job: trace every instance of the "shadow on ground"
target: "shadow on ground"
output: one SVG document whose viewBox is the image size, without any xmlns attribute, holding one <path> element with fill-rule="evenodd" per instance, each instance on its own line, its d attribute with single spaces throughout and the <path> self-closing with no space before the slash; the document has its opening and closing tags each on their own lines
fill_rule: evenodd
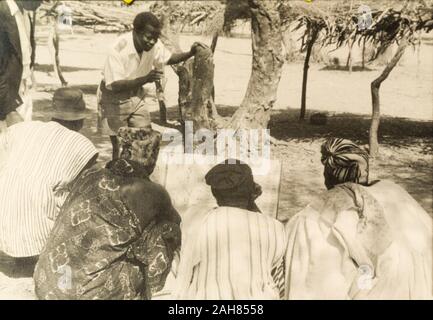
<svg viewBox="0 0 433 320">
<path fill-rule="evenodd" d="M 340 71 L 349 72 L 349 66 L 335 65 L 328 65 L 318 70 L 323 71 Z M 364 72 L 373 71 L 375 70 L 367 67 L 357 66 L 352 66 L 352 72 Z"/>
<path fill-rule="evenodd" d="M 320 145 L 325 138 L 332 136 L 350 139 L 362 145 L 368 144 L 369 117 L 352 114 L 329 114 L 327 125 L 311 125 L 308 120 L 314 110 L 307 111 L 306 121 L 298 121 L 299 110 L 295 109 L 273 111 L 269 125 L 271 136 L 279 140 L 286 141 L 288 145 L 272 146 L 271 157 L 282 160 L 282 172 L 279 205 L 279 219 L 287 220 L 307 205 L 315 194 L 325 190 L 323 182 L 323 168 L 320 162 Z M 432 121 L 417 121 L 401 118 L 383 117 L 380 130 L 381 156 L 371 160 L 371 172 L 374 177 L 380 179 L 390 179 L 401 185 L 431 214 L 433 213 L 431 190 L 433 173 L 432 160 L 433 142 Z M 95 109 L 86 121 L 81 132 L 93 142 L 99 151 L 99 161 L 101 165 L 111 159 L 111 144 L 108 137 L 101 134 L 97 129 L 97 115 Z M 47 110 L 52 103 L 48 98 L 34 101 L 34 120 L 50 120 L 43 110 Z M 218 111 L 221 116 L 230 117 L 238 107 L 218 105 Z M 179 120 L 179 111 L 177 106 L 167 108 L 167 119 L 173 121 Z M 152 121 L 160 125 L 159 111 L 151 112 Z M 97 86 L 76 86 L 87 92 L 95 91 Z M 172 125 L 178 129 L 178 125 Z"/>
<path fill-rule="evenodd" d="M 309 117 L 317 111 L 311 110 L 307 111 L 306 117 L 306 121 L 299 121 L 299 109 L 288 109 L 284 110 L 277 110 L 273 111 L 269 125 L 271 136 L 279 140 L 288 141 L 301 141 L 308 142 L 329 137 L 339 137 L 349 139 L 355 142 L 363 145 L 368 143 L 370 123 L 371 121 L 369 116 L 348 113 L 338 114 L 328 113 L 327 125 L 314 125 L 309 122 Z M 411 147 L 415 144 L 422 149 L 425 154 L 431 154 L 433 151 L 433 130 L 432 121 L 420 121 L 409 119 L 382 116 L 379 131 L 379 141 L 381 145 L 397 147 Z M 226 117 L 231 117 L 238 108 L 233 106 L 219 105 L 217 107 L 219 115 Z M 179 120 L 179 114 L 178 107 L 174 106 L 167 109 L 167 116 L 169 120 Z M 159 112 L 152 112 L 152 118 L 159 122 Z"/>
<path fill-rule="evenodd" d="M 34 71 L 36 71 L 48 73 L 52 73 L 54 72 L 54 68 L 53 65 L 49 64 L 35 64 Z M 98 68 L 75 67 L 69 66 L 63 66 L 62 64 L 61 69 L 61 71 L 64 72 L 72 72 L 83 71 L 94 70 L 98 70 Z"/>
<path fill-rule="evenodd" d="M 98 84 L 84 84 L 82 85 L 69 85 L 66 87 L 70 88 L 79 89 L 85 94 L 88 95 L 96 95 Z M 42 84 L 38 84 L 38 91 L 41 92 L 54 93 L 55 90 L 61 87 L 61 85 L 59 84 L 48 84 L 40 83 Z"/>
</svg>

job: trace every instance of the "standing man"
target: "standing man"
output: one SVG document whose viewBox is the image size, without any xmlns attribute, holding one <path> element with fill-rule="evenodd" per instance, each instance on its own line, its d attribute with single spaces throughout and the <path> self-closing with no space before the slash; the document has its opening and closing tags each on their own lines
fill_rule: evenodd
<svg viewBox="0 0 433 320">
<path fill-rule="evenodd" d="M 98 100 L 100 123 L 103 133 L 109 135 L 113 146 L 113 159 L 118 158 L 119 148 L 116 133 L 121 126 L 129 126 L 134 127 L 136 122 L 151 124 L 149 109 L 149 104 L 158 104 L 156 99 L 152 95 L 151 91 L 154 87 L 153 83 L 162 79 L 164 66 L 183 62 L 195 55 L 198 46 L 205 46 L 199 43 L 194 43 L 189 52 L 173 54 L 168 51 L 159 39 L 162 27 L 160 22 L 156 16 L 149 12 L 142 12 L 136 16 L 133 22 L 133 31 L 120 36 L 110 49 L 103 71 L 103 79 L 98 90 Z"/>
<path fill-rule="evenodd" d="M 6 124 L 10 125 L 23 120 L 31 120 L 32 114 L 32 103 L 29 91 L 32 85 L 31 76 L 31 69 L 33 68 L 35 55 L 34 27 L 31 15 L 41 5 L 42 1 L 37 0 L 31 1 L 21 1 L 7 0 L 0 2 L 0 111 L 0 121 L 6 120 Z"/>
</svg>

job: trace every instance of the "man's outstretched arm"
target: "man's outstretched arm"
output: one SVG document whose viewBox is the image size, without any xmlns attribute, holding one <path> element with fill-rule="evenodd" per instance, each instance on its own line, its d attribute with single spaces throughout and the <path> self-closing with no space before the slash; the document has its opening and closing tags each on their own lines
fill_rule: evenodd
<svg viewBox="0 0 433 320">
<path fill-rule="evenodd" d="M 190 51 L 187 52 L 177 53 L 172 54 L 172 55 L 169 60 L 168 59 L 167 65 L 172 65 L 180 63 L 185 61 L 189 59 L 195 55 L 198 47 L 205 47 L 207 46 L 203 44 L 198 42 L 195 42 L 191 47 Z"/>
</svg>

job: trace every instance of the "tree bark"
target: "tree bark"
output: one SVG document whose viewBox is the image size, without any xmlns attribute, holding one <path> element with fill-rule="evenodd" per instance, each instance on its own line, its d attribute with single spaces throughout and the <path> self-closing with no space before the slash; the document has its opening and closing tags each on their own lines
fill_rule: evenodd
<svg viewBox="0 0 433 320">
<path fill-rule="evenodd" d="M 370 156 L 374 157 L 378 155 L 379 151 L 378 134 L 378 130 L 380 122 L 380 100 L 379 93 L 380 87 L 383 81 L 386 80 L 390 73 L 394 68 L 397 64 L 401 58 L 408 44 L 407 40 L 403 39 L 400 44 L 395 54 L 391 60 L 386 66 L 379 77 L 374 80 L 371 84 L 372 106 L 372 119 L 370 128 L 369 137 Z"/>
<path fill-rule="evenodd" d="M 178 102 L 180 117 L 180 121 L 184 130 L 184 121 L 192 121 L 194 125 L 194 131 L 202 128 L 213 129 L 213 121 L 217 116 L 215 105 L 212 97 L 214 69 L 212 49 L 206 48 L 199 48 L 194 58 L 189 60 L 185 63 L 172 66 L 173 70 L 179 76 L 179 89 Z M 182 52 L 178 39 L 171 31 L 170 25 L 168 17 L 171 15 L 172 9 L 170 1 L 163 1 L 166 8 L 165 12 L 160 18 L 163 25 L 161 36 L 161 40 L 164 44 L 171 52 L 176 53 Z M 165 112 L 160 103 L 160 113 L 162 118 Z M 213 42 L 216 47 L 216 36 Z"/>
<path fill-rule="evenodd" d="M 349 51 L 347 60 L 346 64 L 346 68 L 347 66 L 349 70 L 349 73 L 352 73 L 353 65 L 353 60 L 352 55 L 353 47 L 355 43 L 355 37 L 349 45 Z"/>
<path fill-rule="evenodd" d="M 283 63 L 282 48 L 282 36 L 280 30 L 280 17 L 278 11 L 278 1 L 269 1 L 249 0 L 248 3 L 251 14 L 252 46 L 253 57 L 252 66 L 252 71 L 246 94 L 238 110 L 236 111 L 228 125 L 232 129 L 237 130 L 240 128 L 244 129 L 261 128 L 267 128 L 270 117 L 270 112 L 276 100 L 277 90 L 281 75 Z"/>
<path fill-rule="evenodd" d="M 365 59 L 366 43 L 366 38 L 363 39 L 362 54 L 362 70 L 365 70 Z"/>
<path fill-rule="evenodd" d="M 171 31 L 169 17 L 172 11 L 171 5 L 169 1 L 164 1 L 164 5 L 167 9 L 164 15 L 160 16 L 160 20 L 162 25 L 161 36 L 160 35 L 161 40 L 164 44 L 172 53 L 176 53 L 181 51 L 179 46 L 178 39 L 174 39 L 174 37 Z M 156 91 L 158 99 L 159 108 L 160 120 L 162 124 L 167 124 L 167 111 L 163 83 L 166 81 L 163 78 L 162 81 L 155 82 Z M 177 74 L 176 66 L 172 68 Z"/>
<path fill-rule="evenodd" d="M 212 53 L 214 53 L 216 48 L 219 36 L 219 33 L 217 32 L 215 32 L 212 38 L 211 49 Z"/>
<path fill-rule="evenodd" d="M 215 126 L 211 123 L 214 117 L 212 105 L 213 106 L 212 92 L 213 86 L 214 70 L 213 57 L 211 49 L 199 47 L 193 61 L 192 77 L 191 94 L 191 99 L 189 105 L 186 109 L 185 116 L 185 120 L 193 122 L 194 128 L 194 132 L 204 128 L 212 130 Z"/>
<path fill-rule="evenodd" d="M 303 74 L 302 92 L 301 101 L 300 120 L 304 120 L 305 119 L 306 109 L 306 103 L 307 83 L 308 77 L 309 63 L 312 51 L 314 44 L 317 39 L 319 33 L 319 29 L 315 27 L 313 27 L 311 31 L 311 34 L 308 40 L 307 47 L 306 55 L 304 63 Z"/>
<path fill-rule="evenodd" d="M 212 52 L 212 54 L 214 54 L 216 49 L 217 44 L 219 36 L 219 32 L 215 32 L 212 38 L 211 46 L 210 48 Z M 212 90 L 212 98 L 214 102 L 215 100 L 215 87 L 213 87 Z"/>
<path fill-rule="evenodd" d="M 58 77 L 63 87 L 67 86 L 67 82 L 64 77 L 61 70 L 59 58 L 59 36 L 58 32 L 57 23 L 55 19 L 53 19 L 52 18 L 50 31 L 48 37 L 48 44 L 47 42 L 48 47 L 51 57 L 54 70 L 54 72 Z"/>
</svg>

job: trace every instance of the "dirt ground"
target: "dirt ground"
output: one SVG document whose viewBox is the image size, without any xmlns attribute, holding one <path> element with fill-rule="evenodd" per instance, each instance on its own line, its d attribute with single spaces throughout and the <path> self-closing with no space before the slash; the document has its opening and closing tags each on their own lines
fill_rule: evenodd
<svg viewBox="0 0 433 320">
<path fill-rule="evenodd" d="M 339 136 L 349 138 L 363 144 L 368 143 L 369 116 L 371 111 L 370 82 L 381 72 L 382 66 L 368 66 L 373 71 L 359 72 L 331 71 L 325 70 L 323 65 L 313 64 L 310 69 L 307 106 L 311 111 L 328 111 L 329 119 L 327 126 L 316 126 L 297 120 L 301 94 L 302 63 L 285 64 L 278 92 L 277 102 L 270 123 L 270 132 L 273 137 L 289 142 L 288 146 L 272 147 L 272 157 L 282 160 L 283 170 L 279 209 L 279 218 L 287 220 L 309 202 L 309 196 L 324 189 L 320 159 L 320 145 L 327 136 Z M 423 45 L 419 53 L 420 66 L 415 50 L 408 49 L 400 64 L 383 84 L 381 90 L 381 105 L 383 118 L 380 130 L 381 138 L 381 156 L 372 161 L 371 176 L 383 179 L 391 179 L 403 185 L 421 204 L 432 215 L 432 155 L 433 137 L 432 133 L 433 73 L 433 45 Z M 95 94 L 108 46 L 116 38 L 116 34 L 88 34 L 62 35 L 60 59 L 64 75 L 70 86 L 78 87 L 84 91 L 88 107 L 96 112 L 96 99 Z M 214 58 L 216 98 L 220 114 L 230 116 L 241 102 L 247 86 L 251 70 L 251 44 L 250 39 L 220 38 Z M 37 82 L 34 107 L 36 119 L 46 119 L 41 111 L 49 106 L 53 90 L 60 85 L 52 73 L 46 42 L 46 31 L 40 27 L 37 36 L 37 63 L 35 75 Z M 110 158 L 110 145 L 107 138 L 96 132 L 96 113 L 86 123 L 83 133 L 91 139 L 99 149 L 102 162 Z M 174 120 L 178 118 L 176 105 L 178 88 L 177 76 L 167 67 L 166 101 L 169 108 L 169 118 Z M 194 41 L 211 42 L 209 37 L 181 35 L 179 43 L 186 51 Z M 158 121 L 158 112 L 152 112 L 153 120 Z"/>
<path fill-rule="evenodd" d="M 328 125 L 316 126 L 298 120 L 301 91 L 302 63 L 285 64 L 278 94 L 278 99 L 271 118 L 270 131 L 272 136 L 289 144 L 272 147 L 272 158 L 280 159 L 283 167 L 279 199 L 279 220 L 286 221 L 306 205 L 314 194 L 324 190 L 320 152 L 320 144 L 329 136 L 345 137 L 364 145 L 368 143 L 369 115 L 371 111 L 370 82 L 379 74 L 381 67 L 370 66 L 371 72 L 351 72 L 322 70 L 324 66 L 313 64 L 310 69 L 307 105 L 310 113 L 316 111 L 328 111 Z M 432 163 L 433 147 L 432 120 L 433 84 L 432 63 L 433 46 L 424 45 L 419 54 L 423 65 L 418 64 L 415 52 L 409 50 L 398 67 L 393 72 L 381 87 L 382 120 L 380 132 L 381 153 L 379 157 L 371 161 L 371 179 L 390 179 L 402 185 L 425 209 L 429 214 L 433 214 L 432 190 L 433 170 Z M 87 34 L 62 35 L 60 59 L 68 85 L 83 89 L 88 107 L 94 111 L 91 118 L 86 120 L 82 133 L 92 140 L 100 151 L 100 161 L 109 161 L 111 149 L 108 138 L 100 135 L 96 129 L 96 91 L 108 46 L 116 38 L 115 34 Z M 216 97 L 219 114 L 226 116 L 231 115 L 240 103 L 246 90 L 251 70 L 251 42 L 247 39 L 220 38 L 214 58 Z M 61 85 L 53 73 L 46 44 L 46 30 L 39 28 L 37 35 L 36 71 L 35 76 L 37 83 L 34 94 L 34 120 L 49 120 L 42 111 L 50 106 L 53 91 Z M 31 278 L 17 279 L 3 276 L 0 269 L 0 298 L 32 298 Z M 167 67 L 166 99 L 169 107 L 169 119 L 177 120 L 177 80 L 175 74 Z M 211 42 L 210 38 L 191 36 L 181 36 L 181 46 L 185 51 L 195 41 Z M 152 119 L 158 122 L 158 111 L 153 109 Z M 11 270 L 15 275 L 21 270 Z"/>
</svg>

